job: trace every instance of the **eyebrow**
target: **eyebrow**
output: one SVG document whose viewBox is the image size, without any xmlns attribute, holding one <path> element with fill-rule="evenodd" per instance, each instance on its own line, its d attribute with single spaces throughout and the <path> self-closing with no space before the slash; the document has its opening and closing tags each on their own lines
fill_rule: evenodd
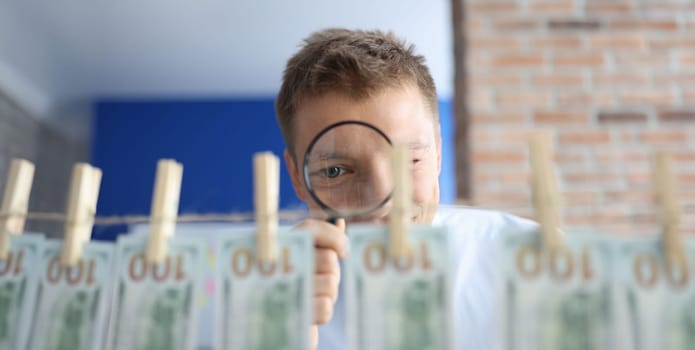
<svg viewBox="0 0 695 350">
<path fill-rule="evenodd" d="M 410 149 L 414 151 L 425 151 L 431 148 L 431 145 L 418 142 L 408 143 L 409 150 Z"/>
<path fill-rule="evenodd" d="M 313 160 L 317 161 L 338 160 L 351 159 L 347 154 L 340 152 L 324 152 L 316 154 L 316 157 L 312 157 L 309 159 L 315 159 Z"/>
<path fill-rule="evenodd" d="M 315 161 L 326 161 L 333 160 L 331 161 L 340 160 L 350 160 L 355 158 L 347 153 L 336 151 L 323 151 L 325 152 L 318 153 L 314 156 L 310 157 Z M 429 150 L 432 146 L 421 142 L 413 142 L 406 145 L 412 151 L 425 151 Z"/>
</svg>

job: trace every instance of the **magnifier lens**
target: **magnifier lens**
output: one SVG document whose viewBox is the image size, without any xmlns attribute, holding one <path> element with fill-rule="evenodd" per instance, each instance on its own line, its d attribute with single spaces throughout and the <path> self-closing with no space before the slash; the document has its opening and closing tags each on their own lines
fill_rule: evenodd
<svg viewBox="0 0 695 350">
<path fill-rule="evenodd" d="M 312 142 L 305 157 L 304 168 L 305 182 L 309 191 L 317 202 L 332 216 L 346 218 L 365 215 L 381 207 L 388 199 L 392 191 L 393 183 L 390 166 L 391 142 L 381 131 L 372 125 L 356 121 L 334 124 L 320 133 Z"/>
</svg>

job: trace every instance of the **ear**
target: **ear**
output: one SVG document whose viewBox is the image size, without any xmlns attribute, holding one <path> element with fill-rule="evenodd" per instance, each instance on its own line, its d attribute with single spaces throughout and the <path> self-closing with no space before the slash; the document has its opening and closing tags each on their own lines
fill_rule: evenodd
<svg viewBox="0 0 695 350">
<path fill-rule="evenodd" d="M 299 168 L 295 162 L 294 158 L 290 154 L 286 148 L 283 153 L 284 159 L 291 179 L 292 185 L 297 196 L 299 198 L 304 201 L 307 201 L 306 195 L 304 189 L 303 182 L 301 179 L 301 175 L 298 170 Z"/>
</svg>

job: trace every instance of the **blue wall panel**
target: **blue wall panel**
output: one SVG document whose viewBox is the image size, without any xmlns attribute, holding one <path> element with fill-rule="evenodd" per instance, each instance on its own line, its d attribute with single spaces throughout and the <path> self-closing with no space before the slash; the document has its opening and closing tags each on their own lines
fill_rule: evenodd
<svg viewBox="0 0 695 350">
<path fill-rule="evenodd" d="M 442 137 L 442 166 L 440 176 L 440 202 L 450 204 L 454 203 L 456 199 L 455 154 L 455 127 L 453 115 L 453 106 L 450 100 L 440 100 L 439 104 L 440 118 L 440 122 Z"/>
<path fill-rule="evenodd" d="M 94 128 L 92 144 L 92 163 L 103 170 L 103 178 L 97 215 L 149 214 L 157 159 L 173 158 L 184 164 L 184 172 L 180 205 L 180 213 L 215 213 L 238 211 L 249 212 L 253 210 L 252 181 L 252 156 L 255 152 L 269 150 L 280 156 L 285 148 L 276 122 L 272 98 L 258 99 L 182 100 L 107 100 L 96 103 L 94 109 Z M 440 104 L 443 141 L 442 202 L 454 201 L 453 128 L 450 103 L 444 100 Z M 302 205 L 294 193 L 283 162 L 281 169 L 281 208 L 292 208 Z M 110 239 L 121 227 L 95 230 L 95 238 Z"/>
</svg>

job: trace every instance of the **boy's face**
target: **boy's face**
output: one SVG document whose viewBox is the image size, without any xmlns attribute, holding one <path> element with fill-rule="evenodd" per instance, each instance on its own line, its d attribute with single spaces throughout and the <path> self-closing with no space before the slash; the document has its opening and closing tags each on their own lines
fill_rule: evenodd
<svg viewBox="0 0 695 350">
<path fill-rule="evenodd" d="M 370 98 L 358 101 L 339 93 L 328 93 L 316 98 L 307 99 L 301 102 L 294 118 L 294 148 L 296 152 L 295 159 L 285 150 L 285 158 L 294 188 L 298 196 L 307 203 L 312 213 L 320 215 L 322 210 L 309 194 L 304 183 L 303 166 L 304 155 L 310 143 L 316 135 L 329 125 L 342 121 L 353 120 L 364 121 L 377 127 L 387 135 L 393 143 L 404 144 L 411 146 L 413 158 L 412 170 L 414 211 L 413 221 L 428 223 L 432 221 L 439 198 L 439 188 L 438 179 L 441 163 L 441 148 L 439 129 L 417 88 L 410 85 L 403 87 L 389 88 Z M 391 204 L 387 203 L 383 209 L 355 221 L 385 221 Z M 388 164 L 375 167 L 387 172 Z M 391 177 L 387 176 L 375 176 L 377 182 L 382 181 L 377 179 Z M 385 179 L 382 187 L 391 187 Z M 378 188 L 378 183 L 373 187 Z"/>
</svg>

